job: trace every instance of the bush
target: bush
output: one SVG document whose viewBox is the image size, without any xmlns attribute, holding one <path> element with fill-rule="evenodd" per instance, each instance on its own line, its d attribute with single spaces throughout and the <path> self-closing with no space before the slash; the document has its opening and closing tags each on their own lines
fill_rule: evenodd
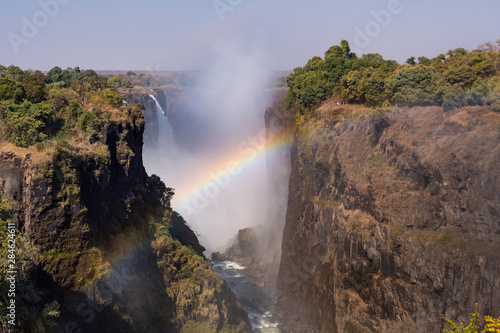
<svg viewBox="0 0 500 333">
<path fill-rule="evenodd" d="M 122 106 L 123 104 L 123 98 L 117 93 L 113 91 L 105 91 L 100 94 L 100 95 L 107 103 L 114 107 L 118 108 Z"/>
<path fill-rule="evenodd" d="M 109 79 L 108 83 L 111 88 L 116 88 L 114 89 L 121 88 L 130 88 L 131 86 L 131 81 L 126 78 L 116 75 L 118 76 L 114 76 L 110 79 Z"/>
<path fill-rule="evenodd" d="M 412 66 L 405 66 L 388 78 L 386 85 L 388 94 L 392 103 L 400 104 L 408 106 L 423 105 L 432 105 L 439 104 L 439 99 L 436 93 L 437 89 L 437 82 L 439 78 L 438 72 L 433 68 L 420 65 L 414 65 Z"/>
<path fill-rule="evenodd" d="M 8 140 L 18 146 L 23 147 L 27 147 L 43 140 L 46 138 L 48 133 L 44 133 L 44 131 L 51 120 L 54 110 L 49 104 L 42 103 L 36 104 L 32 104 L 28 102 L 25 102 L 20 105 L 11 104 L 6 106 L 3 112 L 6 115 L 1 124 L 1 134 Z"/>
<path fill-rule="evenodd" d="M 96 117 L 93 113 L 86 111 L 79 118 L 78 123 L 78 127 L 84 134 L 89 140 L 91 144 L 98 140 L 101 127 L 103 120 Z"/>
<path fill-rule="evenodd" d="M 472 312 L 470 322 L 468 326 L 464 326 L 463 322 L 458 325 L 452 321 L 448 319 L 443 317 L 444 321 L 448 325 L 450 329 L 443 329 L 442 332 L 445 333 L 479 333 L 479 316 L 477 303 L 474 312 Z M 493 318 L 490 316 L 486 316 L 484 317 L 486 325 L 480 333 L 496 333 L 500 332 L 500 317 L 497 319 Z"/>
<path fill-rule="evenodd" d="M 146 186 L 148 191 L 148 194 L 146 202 L 150 203 L 151 207 L 159 207 L 170 208 L 170 201 L 174 194 L 173 189 L 166 187 L 165 183 L 161 180 L 159 176 L 154 174 L 147 178 Z"/>
</svg>

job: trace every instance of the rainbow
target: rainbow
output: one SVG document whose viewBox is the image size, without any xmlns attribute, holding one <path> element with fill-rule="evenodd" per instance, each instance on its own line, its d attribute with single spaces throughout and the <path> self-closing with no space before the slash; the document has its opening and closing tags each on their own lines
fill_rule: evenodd
<svg viewBox="0 0 500 333">
<path fill-rule="evenodd" d="M 207 185 L 220 182 L 223 174 L 228 173 L 232 170 L 237 170 L 242 171 L 246 168 L 268 157 L 282 152 L 292 144 L 293 140 L 293 134 L 288 135 L 276 135 L 271 138 L 263 139 L 257 147 L 253 146 L 243 150 L 232 151 L 223 155 L 212 163 L 210 169 L 214 172 L 201 173 L 194 177 L 192 181 L 185 186 L 176 195 L 177 199 L 173 208 L 177 206 L 181 208 L 192 203 L 195 197 L 200 194 Z M 143 240 L 140 235 L 124 239 L 122 245 L 123 251 L 113 254 L 107 260 L 113 269 L 113 277 L 118 279 L 119 286 L 114 285 L 113 287 L 123 288 L 127 286 L 120 283 L 128 284 L 130 279 L 129 272 L 122 269 L 128 265 Z M 234 175 L 230 177 L 235 177 L 238 175 Z"/>
<path fill-rule="evenodd" d="M 233 150 L 224 154 L 215 160 L 207 169 L 212 172 L 200 173 L 192 178 L 190 182 L 179 188 L 172 203 L 174 208 L 179 210 L 179 213 L 185 213 L 192 205 L 196 198 L 203 194 L 210 199 L 217 195 L 208 193 L 213 186 L 226 187 L 221 185 L 229 178 L 235 177 L 246 168 L 264 159 L 268 156 L 282 152 L 290 146 L 293 141 L 293 135 L 275 135 L 274 137 L 266 139 L 260 144 L 256 146 L 238 147 L 241 149 Z"/>
</svg>

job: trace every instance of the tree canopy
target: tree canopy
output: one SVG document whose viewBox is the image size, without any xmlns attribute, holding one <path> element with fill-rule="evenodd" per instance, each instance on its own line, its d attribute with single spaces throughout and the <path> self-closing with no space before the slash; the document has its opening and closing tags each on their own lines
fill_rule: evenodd
<svg viewBox="0 0 500 333">
<path fill-rule="evenodd" d="M 311 58 L 304 67 L 295 68 L 293 73 L 288 76 L 287 83 L 290 89 L 286 99 L 286 107 L 296 105 L 302 114 L 309 112 L 326 99 L 334 95 L 339 102 L 365 104 L 371 106 L 394 105 L 406 106 L 427 105 L 439 105 L 449 108 L 465 105 L 491 105 L 500 112 L 499 98 L 500 94 L 499 78 L 500 62 L 500 40 L 496 44 L 488 43 L 476 50 L 470 51 L 460 48 L 438 55 L 432 59 L 425 57 L 411 57 L 402 65 L 392 60 L 386 60 L 379 54 L 365 54 L 360 57 L 350 51 L 348 41 L 342 40 L 340 45 L 335 45 L 326 50 L 324 59 L 318 56 Z"/>
<path fill-rule="evenodd" d="M 80 138 L 92 143 L 99 137 L 98 133 L 102 132 L 104 124 L 111 116 L 113 109 L 130 108 L 140 113 L 139 107 L 124 105 L 122 97 L 108 84 L 109 80 L 90 69 L 82 70 L 78 67 L 63 70 L 59 67 L 54 67 L 45 75 L 39 71 L 24 71 L 18 67 L 14 66 L 5 67 L 0 65 L 0 139 L 9 141 L 17 146 L 26 147 L 56 138 L 59 140 L 65 137 Z"/>
</svg>

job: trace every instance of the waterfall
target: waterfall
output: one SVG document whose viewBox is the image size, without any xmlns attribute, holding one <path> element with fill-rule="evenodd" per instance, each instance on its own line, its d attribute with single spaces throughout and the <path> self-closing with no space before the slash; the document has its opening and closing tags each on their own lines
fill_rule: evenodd
<svg viewBox="0 0 500 333">
<path fill-rule="evenodd" d="M 164 111 L 154 95 L 150 94 L 149 95 L 155 102 L 156 106 L 157 128 L 158 132 L 157 137 L 157 142 L 159 150 L 165 147 L 164 152 L 168 154 L 172 154 L 174 150 L 175 146 L 172 128 Z"/>
<path fill-rule="evenodd" d="M 156 111 L 152 120 L 146 123 L 144 138 L 144 163 L 148 174 L 153 174 L 162 175 L 163 178 L 171 176 L 171 172 L 172 161 L 175 160 L 176 151 L 176 147 L 174 139 L 173 130 L 164 111 L 154 95 L 150 94 L 148 95 L 154 100 L 156 107 Z"/>
</svg>

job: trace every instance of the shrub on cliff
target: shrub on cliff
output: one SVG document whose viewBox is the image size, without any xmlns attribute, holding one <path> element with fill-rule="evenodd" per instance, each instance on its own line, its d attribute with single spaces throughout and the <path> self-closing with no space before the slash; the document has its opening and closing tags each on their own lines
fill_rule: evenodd
<svg viewBox="0 0 500 333">
<path fill-rule="evenodd" d="M 483 330 L 479 331 L 480 327 L 478 326 L 480 321 L 477 307 L 477 303 L 474 312 L 472 312 L 470 322 L 468 326 L 466 326 L 462 323 L 458 324 L 458 325 L 451 320 L 443 318 L 446 323 L 449 327 L 449 329 L 443 329 L 442 332 L 445 333 L 499 333 L 500 331 L 500 317 L 496 319 L 489 316 L 483 316 L 486 324 Z"/>
<path fill-rule="evenodd" d="M 159 176 L 154 174 L 147 178 L 146 185 L 148 193 L 146 200 L 152 207 L 157 207 L 170 208 L 170 201 L 174 194 L 173 188 L 166 187 L 165 183 L 161 180 Z"/>
<path fill-rule="evenodd" d="M 13 103 L 3 104 L 0 107 L 0 112 L 3 116 L 3 119 L 0 123 L 0 134 L 16 145 L 22 147 L 27 147 L 46 138 L 47 134 L 45 131 L 55 110 L 48 104 L 43 103 L 35 104 L 26 101 L 23 104 L 19 105 Z"/>
<path fill-rule="evenodd" d="M 109 90 L 101 93 L 100 95 L 106 102 L 112 106 L 117 108 L 123 105 L 123 98 L 117 93 L 113 91 Z"/>
<path fill-rule="evenodd" d="M 287 96 L 289 104 L 293 103 L 297 104 L 301 113 L 305 113 L 312 109 L 332 94 L 334 86 L 338 86 L 341 77 L 349 72 L 353 67 L 353 63 L 356 59 L 356 55 L 350 52 L 350 48 L 348 42 L 343 40 L 340 46 L 332 46 L 325 54 L 325 59 L 318 57 L 314 57 L 302 68 L 295 68 L 293 73 L 287 78 L 287 82 L 290 89 Z"/>
</svg>

